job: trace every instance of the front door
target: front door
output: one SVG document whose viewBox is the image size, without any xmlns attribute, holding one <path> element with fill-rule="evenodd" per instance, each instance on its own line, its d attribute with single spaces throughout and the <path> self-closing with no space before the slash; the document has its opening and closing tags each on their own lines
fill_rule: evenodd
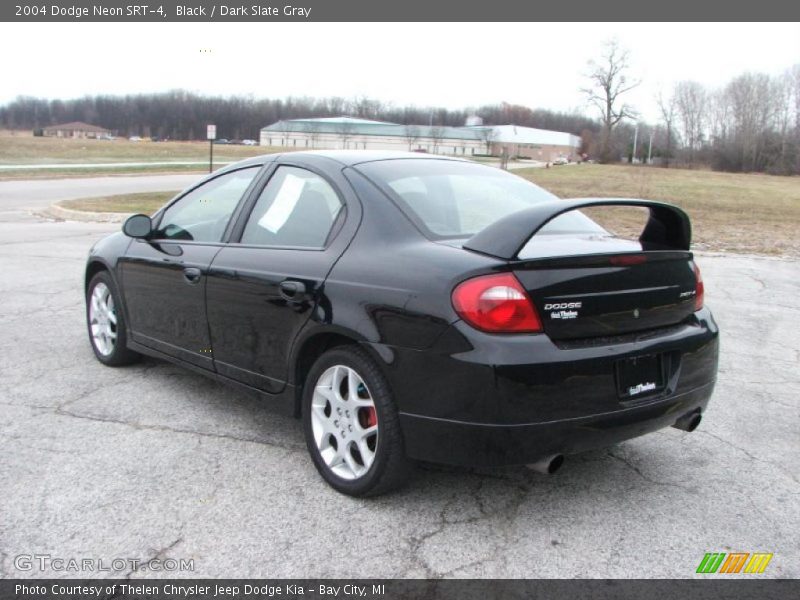
<svg viewBox="0 0 800 600">
<path fill-rule="evenodd" d="M 222 247 L 222 237 L 235 208 L 260 168 L 256 166 L 227 173 L 207 181 L 182 196 L 165 209 L 160 218 L 155 232 L 148 240 L 134 240 L 121 263 L 122 283 L 129 324 L 133 341 L 208 369 L 213 369 L 205 302 L 206 280 L 209 265 Z"/>
</svg>

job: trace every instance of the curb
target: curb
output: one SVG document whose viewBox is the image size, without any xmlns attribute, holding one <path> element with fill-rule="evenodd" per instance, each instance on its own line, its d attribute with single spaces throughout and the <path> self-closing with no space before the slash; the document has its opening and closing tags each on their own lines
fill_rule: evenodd
<svg viewBox="0 0 800 600">
<path fill-rule="evenodd" d="M 55 202 L 41 212 L 46 216 L 57 219 L 73 221 L 89 222 L 121 223 L 134 213 L 99 212 L 81 211 L 66 208 Z"/>
</svg>

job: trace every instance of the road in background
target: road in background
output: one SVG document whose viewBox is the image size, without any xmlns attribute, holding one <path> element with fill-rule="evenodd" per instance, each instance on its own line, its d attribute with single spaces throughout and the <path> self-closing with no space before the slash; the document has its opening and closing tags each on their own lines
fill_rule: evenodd
<svg viewBox="0 0 800 600">
<path fill-rule="evenodd" d="M 0 221 L 6 213 L 24 213 L 30 210 L 44 208 L 55 202 L 63 200 L 142 192 L 166 191 L 182 189 L 197 181 L 206 174 L 199 173 L 186 174 L 77 178 L 18 180 L 0 181 Z"/>
<path fill-rule="evenodd" d="M 42 554 L 66 558 L 193 558 L 196 571 L 177 575 L 220 577 L 691 577 L 706 552 L 772 552 L 775 556 L 762 577 L 800 577 L 800 446 L 798 440 L 800 337 L 800 261 L 732 256 L 700 256 L 708 299 L 722 330 L 722 351 L 718 387 L 699 430 L 689 434 L 671 428 L 603 450 L 571 457 L 553 478 L 522 469 L 471 470 L 423 467 L 404 491 L 372 500 L 357 500 L 336 493 L 319 478 L 307 454 L 299 421 L 273 413 L 268 403 L 173 365 L 149 359 L 129 368 L 104 368 L 92 355 L 85 327 L 81 279 L 89 246 L 118 225 L 45 221 L 29 216 L 7 220 L 0 214 L 0 294 L 0 482 L 0 577 L 80 576 L 74 573 L 14 570 L 15 555 Z M 183 187 L 192 178 L 181 177 L 69 180 L 70 191 L 53 182 L 34 181 L 28 202 L 45 203 L 88 192 L 98 195 Z M 26 197 L 4 189 L 0 201 L 26 206 Z M 107 576 L 159 576 L 163 573 L 123 572 Z"/>
</svg>

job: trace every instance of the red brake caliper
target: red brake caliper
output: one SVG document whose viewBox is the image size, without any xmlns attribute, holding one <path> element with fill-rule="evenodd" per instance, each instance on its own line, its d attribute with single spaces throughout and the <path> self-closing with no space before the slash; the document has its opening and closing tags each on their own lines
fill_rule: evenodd
<svg viewBox="0 0 800 600">
<path fill-rule="evenodd" d="M 377 425 L 377 415 L 375 407 L 366 407 L 361 410 L 360 417 L 362 427 L 366 428 L 371 427 Z"/>
</svg>

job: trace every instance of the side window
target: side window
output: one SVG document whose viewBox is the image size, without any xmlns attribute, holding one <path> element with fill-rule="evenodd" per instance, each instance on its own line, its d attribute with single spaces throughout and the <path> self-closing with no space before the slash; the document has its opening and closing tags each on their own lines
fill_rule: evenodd
<svg viewBox="0 0 800 600">
<path fill-rule="evenodd" d="M 324 247 L 328 236 L 342 209 L 342 204 L 336 192 L 324 179 L 309 171 L 294 167 L 282 166 L 277 169 L 258 199 L 249 217 L 242 236 L 241 243 L 246 244 L 316 248 Z"/>
<path fill-rule="evenodd" d="M 256 165 L 217 177 L 188 193 L 166 210 L 161 219 L 158 230 L 154 236 L 158 239 L 190 240 L 204 242 L 219 242 L 234 210 L 246 189 L 261 167 Z"/>
</svg>

